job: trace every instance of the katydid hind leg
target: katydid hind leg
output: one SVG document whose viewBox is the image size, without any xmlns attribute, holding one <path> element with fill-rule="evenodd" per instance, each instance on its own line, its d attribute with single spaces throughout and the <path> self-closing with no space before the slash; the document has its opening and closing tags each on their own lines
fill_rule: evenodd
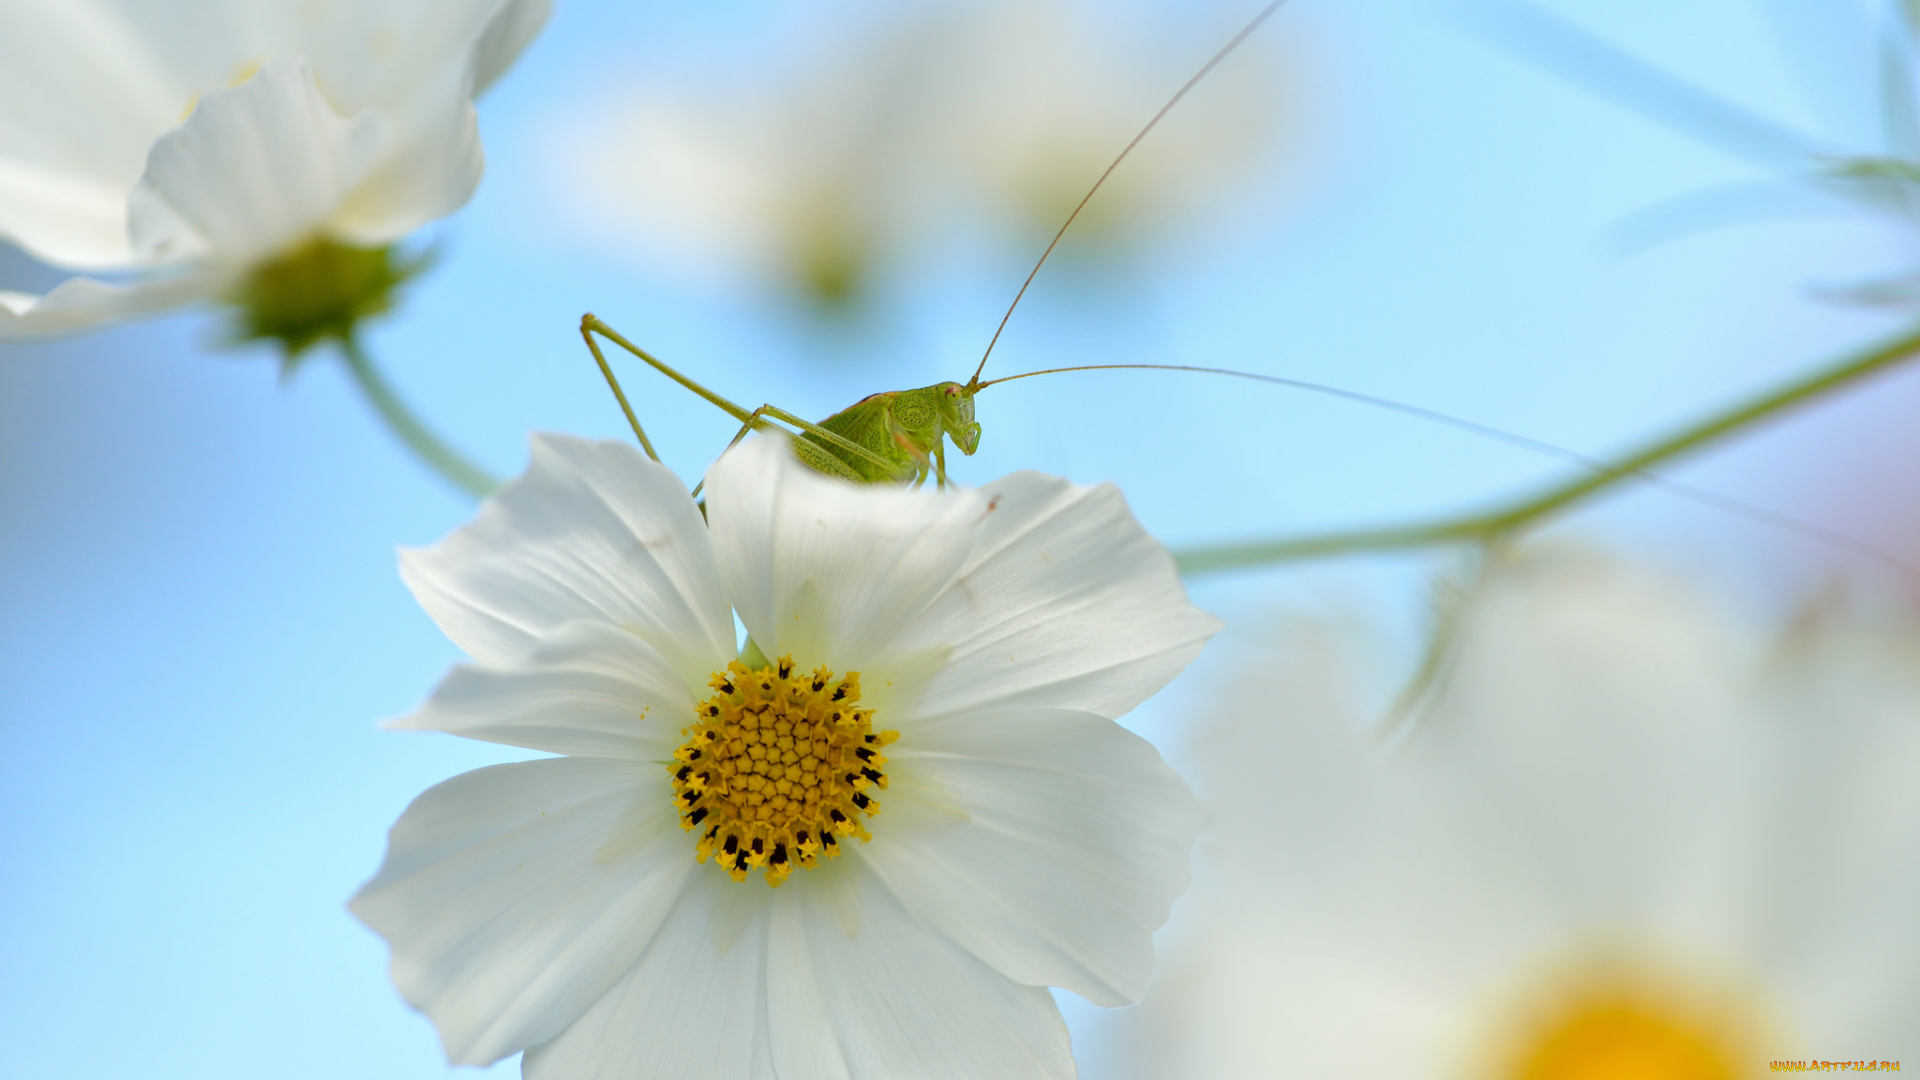
<svg viewBox="0 0 1920 1080">
<path fill-rule="evenodd" d="M 761 429 L 782 430 L 766 422 L 763 418 L 770 417 L 791 425 L 805 432 L 816 434 L 833 445 L 889 470 L 893 465 L 869 450 L 840 435 L 769 403 L 761 405 L 750 413 L 740 429 L 728 444 L 728 450 L 738 444 L 749 431 Z M 816 444 L 796 438 L 792 443 L 797 457 L 821 472 L 854 482 L 862 482 L 862 478 L 845 463 Z M 701 488 L 695 487 L 696 495 Z"/>
<path fill-rule="evenodd" d="M 756 413 L 764 410 L 765 414 L 816 436 L 830 444 L 851 453 L 888 471 L 895 469 L 893 463 L 845 437 L 787 411 L 770 405 L 763 405 Z M 859 477 L 847 469 L 833 473 L 858 481 Z M 796 440 L 797 449 L 805 440 Z"/>
<path fill-rule="evenodd" d="M 750 421 L 750 412 L 678 371 L 626 339 L 602 320 L 589 313 L 582 318 L 581 332 L 593 346 L 591 334 L 598 334 L 629 352 L 666 376 L 743 423 Z M 594 348 L 596 358 L 601 354 Z"/>
<path fill-rule="evenodd" d="M 855 482 L 861 479 L 843 462 L 805 440 L 795 439 L 793 443 L 794 452 L 803 462 L 824 473 Z M 749 432 L 762 427 L 773 427 L 761 421 L 763 416 L 775 415 L 778 419 L 783 411 L 769 404 L 764 404 L 752 412 L 749 418 L 726 446 L 729 450 L 738 444 Z M 703 481 L 692 490 L 693 497 L 698 497 L 704 485 Z"/>
<path fill-rule="evenodd" d="M 594 338 L 591 327 L 583 320 L 580 333 L 627 419 L 642 448 L 655 463 L 660 460 L 605 357 Z"/>
<path fill-rule="evenodd" d="M 891 470 L 893 464 L 864 448 L 786 410 L 767 404 L 750 412 L 680 372 L 629 341 L 602 320 L 590 313 L 582 317 L 580 331 L 613 390 L 643 448 L 654 461 L 659 459 L 592 335 L 597 334 L 614 343 L 668 377 L 741 422 L 743 426 L 729 446 L 738 442 L 747 431 L 767 426 L 762 418 L 770 416 L 815 435 L 847 452 Z M 860 478 L 835 458 L 830 465 L 808 460 L 821 471 L 856 481 Z M 830 453 L 816 456 L 832 459 Z"/>
</svg>

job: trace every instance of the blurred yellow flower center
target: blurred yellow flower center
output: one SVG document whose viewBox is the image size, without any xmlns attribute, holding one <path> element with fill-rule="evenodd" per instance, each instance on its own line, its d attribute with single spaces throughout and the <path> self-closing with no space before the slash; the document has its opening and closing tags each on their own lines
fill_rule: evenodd
<svg viewBox="0 0 1920 1080">
<path fill-rule="evenodd" d="M 1753 1072 L 1758 1059 L 1740 1035 L 1740 1029 L 1718 1010 L 1691 1005 L 1683 999 L 1620 980 L 1607 980 L 1560 997 L 1556 1006 L 1543 1012 L 1520 1034 L 1507 1068 L 1496 1074 L 1514 1080 L 1730 1080 Z"/>
<path fill-rule="evenodd" d="M 844 838 L 871 839 L 860 818 L 877 814 L 881 808 L 869 791 L 888 786 L 881 749 L 897 739 L 896 731 L 872 732 L 872 709 L 861 709 L 858 671 L 837 680 L 827 667 L 796 674 L 790 656 L 775 663 L 754 671 L 736 659 L 709 680 L 715 694 L 700 705 L 670 768 L 683 829 L 701 833 L 694 855 L 703 863 L 711 856 L 737 881 L 744 881 L 753 867 L 763 867 L 766 884 L 777 887 L 797 868 L 813 867 L 822 856 L 835 857 Z"/>
</svg>

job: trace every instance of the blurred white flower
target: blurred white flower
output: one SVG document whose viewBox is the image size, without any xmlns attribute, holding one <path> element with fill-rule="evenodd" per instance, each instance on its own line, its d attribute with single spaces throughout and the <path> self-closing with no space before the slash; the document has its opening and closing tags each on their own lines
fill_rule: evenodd
<svg viewBox="0 0 1920 1080">
<path fill-rule="evenodd" d="M 578 212 L 582 234 L 643 260 L 728 282 L 756 278 L 828 309 L 855 303 L 872 284 L 938 252 L 945 257 L 998 231 L 1031 259 L 1117 153 L 1230 31 L 1215 27 L 1145 25 L 1121 9 L 1060 0 L 992 2 L 914 5 L 863 25 L 841 24 L 772 64 L 756 56 L 753 69 L 722 80 L 710 72 L 622 87 L 559 119 L 553 143 L 566 205 Z M 1211 76 L 1204 96 L 1156 130 L 1088 208 L 1063 256 L 1095 251 L 1102 262 L 1138 255 L 1145 239 L 1222 214 L 1271 162 L 1280 145 L 1290 94 L 1271 42 L 1258 39 Z"/>
<path fill-rule="evenodd" d="M 515 59 L 546 18 L 550 0 L 105 0 L 0 0 L 0 238 L 59 268 L 116 275 L 71 278 L 43 296 L 0 292 L 0 338 L 65 332 L 209 298 L 241 300 L 249 307 L 245 332 L 288 340 L 274 320 L 325 318 L 311 289 L 335 289 L 336 319 L 377 311 L 408 268 L 389 261 L 384 246 L 464 204 L 484 167 L 472 100 Z"/>
<path fill-rule="evenodd" d="M 1121 1075 L 1166 1080 L 1191 1077 L 1539 1080 L 1748 1077 L 1768 1072 L 1770 1061 L 1920 1059 L 1920 920 L 1920 634 L 1827 612 L 1771 638 L 1682 587 L 1590 560 L 1549 557 L 1500 575 L 1465 619 L 1457 664 L 1441 698 L 1404 745 L 1390 751 L 1364 741 L 1349 679 L 1356 653 L 1320 626 L 1289 635 L 1284 660 L 1263 651 L 1238 690 L 1216 703 L 1197 749 L 1218 789 L 1215 823 L 1202 838 L 1202 910 L 1192 910 L 1135 1027 L 1148 1041 Z"/>
<path fill-rule="evenodd" d="M 748 441 L 710 469 L 705 519 L 671 472 L 625 445 L 541 435 L 528 470 L 437 546 L 404 553 L 402 572 L 423 606 L 476 662 L 455 668 L 406 726 L 567 755 L 468 772 L 421 795 L 394 827 L 386 863 L 351 908 L 393 945 L 392 976 L 405 997 L 432 1018 L 454 1063 L 488 1063 L 523 1049 L 527 1077 L 1072 1077 L 1067 1034 L 1045 986 L 1063 986 L 1105 1005 L 1137 999 L 1152 967 L 1151 936 L 1184 886 L 1197 806 L 1151 746 L 1112 722 L 1175 676 L 1218 625 L 1187 602 L 1169 555 L 1136 524 L 1116 490 L 1020 472 L 978 491 L 917 492 L 852 486 L 808 471 L 777 436 Z M 736 646 L 735 613 L 751 635 L 745 654 Z"/>
</svg>

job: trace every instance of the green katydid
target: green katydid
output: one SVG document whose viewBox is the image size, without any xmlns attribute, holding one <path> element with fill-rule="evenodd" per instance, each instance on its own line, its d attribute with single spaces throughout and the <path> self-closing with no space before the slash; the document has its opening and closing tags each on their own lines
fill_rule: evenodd
<svg viewBox="0 0 1920 1080">
<path fill-rule="evenodd" d="M 798 457 L 818 471 L 860 483 L 923 481 L 931 470 L 942 487 L 946 484 L 944 445 L 948 437 L 966 455 L 975 452 L 981 429 L 975 420 L 972 397 L 979 387 L 977 380 L 968 385 L 946 382 L 916 389 L 875 393 L 816 424 L 768 403 L 750 411 L 713 392 L 634 345 L 590 312 L 582 318 L 580 330 L 645 451 L 658 458 L 593 336 L 604 336 L 743 423 L 733 442 L 766 425 L 769 418 L 792 425 L 799 433 L 793 444 Z"/>
</svg>

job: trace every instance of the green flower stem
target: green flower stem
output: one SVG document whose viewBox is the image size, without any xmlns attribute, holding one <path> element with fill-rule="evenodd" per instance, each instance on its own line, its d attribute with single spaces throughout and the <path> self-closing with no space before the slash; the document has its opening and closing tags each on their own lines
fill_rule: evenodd
<svg viewBox="0 0 1920 1080">
<path fill-rule="evenodd" d="M 396 394 L 357 339 L 349 335 L 340 339 L 343 355 L 354 380 L 388 428 L 424 463 L 451 484 L 476 498 L 484 497 L 499 485 L 497 480 L 450 446 L 426 426 Z"/>
<path fill-rule="evenodd" d="M 1627 454 L 1616 462 L 1493 510 L 1402 525 L 1188 549 L 1175 554 L 1181 572 L 1189 575 L 1351 554 L 1415 549 L 1453 543 L 1487 543 L 1511 536 L 1610 489 L 1625 479 L 1650 479 L 1646 471 L 1920 354 L 1920 326 L 1870 348 L 1846 356 L 1778 388 L 1718 412 Z"/>
</svg>

